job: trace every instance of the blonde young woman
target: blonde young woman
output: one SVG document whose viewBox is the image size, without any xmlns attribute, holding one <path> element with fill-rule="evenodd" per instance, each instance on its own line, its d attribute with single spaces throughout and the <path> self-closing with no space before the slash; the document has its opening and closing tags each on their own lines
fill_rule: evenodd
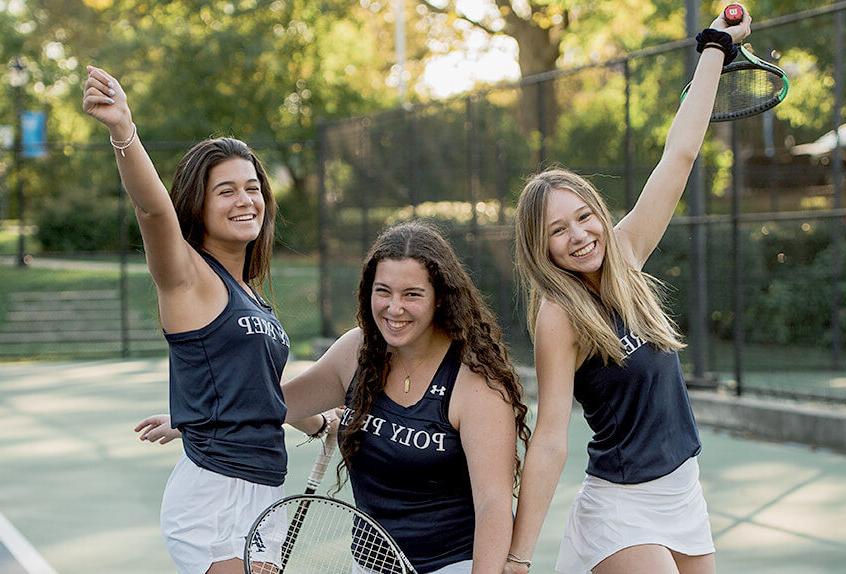
<svg viewBox="0 0 846 574">
<path fill-rule="evenodd" d="M 568 426 L 573 398 L 579 401 L 594 435 L 588 446 L 589 460 L 586 478 L 572 506 L 555 569 L 569 574 L 714 573 L 714 547 L 696 465 L 700 443 L 676 352 L 684 346 L 675 326 L 662 307 L 657 282 L 640 270 L 663 236 L 682 193 L 705 134 L 725 56 L 751 32 L 748 13 L 740 24 L 730 27 L 720 16 L 698 37 L 700 57 L 689 94 L 675 115 L 661 159 L 649 178 L 634 208 L 615 227 L 603 199 L 588 181 L 567 170 L 553 169 L 534 176 L 523 189 L 517 208 L 517 264 L 529 296 L 529 325 L 534 337 L 538 390 L 537 424 L 527 454 L 506 573 L 526 574 L 545 515 L 567 457 Z"/>
</svg>

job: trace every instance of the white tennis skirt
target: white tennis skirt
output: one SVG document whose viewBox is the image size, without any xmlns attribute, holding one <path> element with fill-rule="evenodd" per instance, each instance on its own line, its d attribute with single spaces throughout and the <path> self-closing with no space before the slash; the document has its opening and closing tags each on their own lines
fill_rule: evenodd
<svg viewBox="0 0 846 574">
<path fill-rule="evenodd" d="M 710 554 L 715 551 L 705 502 L 699 480 L 699 466 L 696 458 L 692 457 L 670 474 L 648 482 L 633 485 L 617 484 L 587 474 L 573 503 L 555 567 L 557 572 L 569 574 L 586 574 L 604 559 L 625 548 L 638 545 L 657 544 L 683 554 L 694 556 Z"/>
<path fill-rule="evenodd" d="M 169 552 L 179 574 L 204 574 L 213 563 L 233 558 L 243 558 L 246 538 L 254 522 L 261 512 L 273 503 L 284 497 L 283 486 L 274 487 L 252 483 L 241 479 L 228 477 L 197 466 L 183 454 L 170 476 L 166 485 L 161 508 L 161 528 Z M 265 548 L 254 548 L 253 556 L 260 560 Z M 273 537 L 268 533 L 264 540 L 271 546 Z"/>
</svg>

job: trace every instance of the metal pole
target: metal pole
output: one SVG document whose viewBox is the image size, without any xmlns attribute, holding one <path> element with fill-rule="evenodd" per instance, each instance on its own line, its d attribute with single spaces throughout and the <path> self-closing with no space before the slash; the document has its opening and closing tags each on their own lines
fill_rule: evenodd
<svg viewBox="0 0 846 574">
<path fill-rule="evenodd" d="M 744 330 L 743 315 L 744 311 L 743 296 L 743 282 L 742 241 L 740 220 L 742 181 L 741 164 L 737 123 L 731 123 L 731 146 L 733 155 L 732 174 L 732 202 L 731 206 L 732 236 L 733 294 L 733 311 L 734 315 L 733 330 L 733 352 L 734 374 L 736 383 L 735 392 L 739 397 L 743 391 L 742 370 Z"/>
<path fill-rule="evenodd" d="M 128 243 L 128 235 L 126 211 L 126 199 L 122 184 L 119 182 L 117 187 L 118 197 L 118 219 L 119 243 L 119 261 L 120 277 L 119 281 L 120 297 L 121 348 L 121 355 L 125 358 L 129 356 L 130 352 L 129 321 L 129 310 L 128 267 L 127 263 Z"/>
<path fill-rule="evenodd" d="M 16 196 L 18 211 L 18 238 L 17 261 L 18 267 L 27 267 L 25 228 L 25 205 L 22 166 L 22 131 L 23 127 L 22 116 L 23 109 L 22 100 L 22 85 L 15 84 L 13 88 L 14 96 L 13 100 L 14 114 L 16 122 L 13 155 L 13 163 L 15 175 Z M 17 72 L 22 74 L 24 67 L 18 58 L 10 66 Z"/>
<path fill-rule="evenodd" d="M 417 162 L 418 152 L 416 129 L 416 121 L 415 112 L 410 108 L 406 113 L 407 129 L 408 139 L 403 147 L 406 151 L 405 156 L 407 160 L 408 174 L 408 179 L 407 183 L 409 200 L 412 207 L 412 217 L 417 218 L 417 209 L 420 202 L 420 198 L 418 193 L 417 168 Z"/>
<path fill-rule="evenodd" d="M 321 120 L 317 121 L 317 164 L 318 186 L 318 239 L 319 261 L 319 298 L 321 329 L 321 336 L 326 337 L 334 336 L 332 325 L 331 282 L 329 274 L 329 247 L 327 235 L 329 231 L 328 212 L 328 201 L 325 178 L 326 144 L 326 124 Z"/>
<path fill-rule="evenodd" d="M 707 275 L 706 258 L 707 244 L 706 229 L 702 223 L 697 221 L 691 224 L 691 234 L 689 324 L 691 340 L 691 351 L 693 362 L 693 375 L 695 379 L 703 379 L 708 368 L 707 361 L 708 356 L 707 349 L 708 340 L 707 329 Z M 696 158 L 689 181 L 689 215 L 695 217 L 704 215 L 705 209 L 704 167 L 701 158 Z M 687 13 L 686 18 L 688 36 L 692 37 L 698 32 L 698 3 L 694 0 L 686 0 Z M 687 53 L 687 75 L 691 78 L 699 58 L 694 47 L 690 46 Z"/>
<path fill-rule="evenodd" d="M 535 87 L 536 91 L 537 105 L 538 110 L 537 115 L 539 140 L 538 159 L 538 165 L 542 168 L 546 158 L 546 152 L 545 148 L 546 140 L 546 120 L 545 99 L 544 95 L 546 82 L 538 82 Z"/>
<path fill-rule="evenodd" d="M 364 117 L 358 124 L 359 140 L 358 153 L 362 155 L 360 163 L 363 177 L 363 185 L 359 186 L 359 194 L 361 215 L 360 236 L 360 245 L 361 259 L 364 260 L 369 249 L 370 241 L 369 221 L 370 191 L 373 187 L 373 171 L 371 168 L 372 154 L 370 148 L 370 141 L 369 118 Z"/>
<path fill-rule="evenodd" d="M 836 13 L 835 22 L 836 26 L 835 37 L 835 73 L 833 127 L 835 135 L 835 147 L 832 151 L 832 173 L 834 209 L 840 209 L 843 205 L 843 151 L 844 143 L 839 136 L 839 129 L 842 122 L 841 111 L 843 104 L 844 54 L 844 9 Z M 836 221 L 832 228 L 832 298 L 831 302 L 832 344 L 832 365 L 835 370 L 840 369 L 842 364 L 842 344 L 840 313 L 842 304 L 839 286 L 841 282 L 843 273 L 843 238 L 842 225 Z"/>
<path fill-rule="evenodd" d="M 471 205 L 471 218 L 470 227 L 471 247 L 470 252 L 471 260 L 470 264 L 475 280 L 480 281 L 479 256 L 479 232 L 477 206 L 480 194 L 478 141 L 476 121 L 472 97 L 467 97 L 465 101 L 466 111 L 466 128 L 467 140 L 469 187 L 468 192 Z"/>
<path fill-rule="evenodd" d="M 631 209 L 634 205 L 635 200 L 633 186 L 633 144 L 631 118 L 631 69 L 630 60 L 626 58 L 623 64 L 625 87 L 625 134 L 624 151 L 625 173 L 624 178 L 625 184 L 625 204 L 626 210 Z"/>
</svg>

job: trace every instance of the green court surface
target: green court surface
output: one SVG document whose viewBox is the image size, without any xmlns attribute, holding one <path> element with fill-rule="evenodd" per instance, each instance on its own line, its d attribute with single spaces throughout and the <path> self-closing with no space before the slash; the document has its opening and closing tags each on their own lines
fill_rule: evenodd
<svg viewBox="0 0 846 574">
<path fill-rule="evenodd" d="M 108 573 L 174 573 L 159 532 L 158 510 L 164 484 L 182 449 L 177 442 L 164 446 L 140 443 L 131 429 L 141 417 L 167 409 L 167 363 L 162 358 L 146 360 L 0 364 L 0 513 L 57 574 Z M 796 446 L 750 441 L 702 429 L 704 449 L 699 461 L 718 551 L 718 573 L 809 574 L 843 572 L 846 555 L 846 457 Z M 568 507 L 582 477 L 586 462 L 585 445 L 590 435 L 578 412 L 571 426 L 570 457 L 544 528 L 532 572 L 551 573 Z M 302 490 L 317 445 L 295 446 L 303 437 L 294 430 L 289 434 L 290 470 L 286 488 L 290 494 Z M 16 540 L 0 528 L 0 572 L 28 572 L 6 559 Z M 288 371 L 304 368 L 308 363 L 297 362 Z"/>
</svg>

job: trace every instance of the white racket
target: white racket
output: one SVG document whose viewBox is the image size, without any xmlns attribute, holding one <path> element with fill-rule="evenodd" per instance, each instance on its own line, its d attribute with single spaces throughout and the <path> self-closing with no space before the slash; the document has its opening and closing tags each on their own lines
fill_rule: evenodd
<svg viewBox="0 0 846 574">
<path fill-rule="evenodd" d="M 264 510 L 254 523 L 246 540 L 244 560 L 246 574 L 415 574 L 415 570 L 387 531 L 367 515 L 346 502 L 314 494 L 323 478 L 337 444 L 336 434 L 329 434 L 309 476 L 304 494 L 286 497 Z"/>
</svg>

